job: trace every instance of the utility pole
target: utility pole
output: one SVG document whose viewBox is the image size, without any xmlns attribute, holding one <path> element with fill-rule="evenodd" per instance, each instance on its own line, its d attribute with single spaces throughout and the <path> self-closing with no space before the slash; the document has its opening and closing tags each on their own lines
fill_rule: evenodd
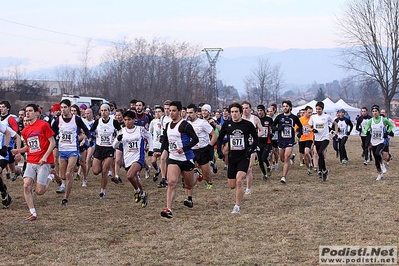
<svg viewBox="0 0 399 266">
<path fill-rule="evenodd" d="M 206 53 L 210 66 L 210 94 L 209 96 L 211 101 L 214 101 L 210 103 L 213 107 L 219 108 L 219 97 L 217 87 L 217 78 L 216 63 L 220 54 L 220 52 L 224 50 L 221 48 L 205 48 L 201 51 Z"/>
</svg>

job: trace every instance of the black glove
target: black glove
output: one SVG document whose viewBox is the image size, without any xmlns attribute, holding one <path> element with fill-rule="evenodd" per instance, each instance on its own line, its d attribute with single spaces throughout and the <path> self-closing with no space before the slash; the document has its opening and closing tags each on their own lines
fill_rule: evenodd
<svg viewBox="0 0 399 266">
<path fill-rule="evenodd" d="M 117 136 L 117 139 L 119 142 L 122 141 L 123 135 L 124 134 L 121 134 Z"/>
<path fill-rule="evenodd" d="M 250 158 L 253 152 L 254 153 L 255 152 L 251 147 L 246 150 L 246 155 L 249 160 Z"/>
<path fill-rule="evenodd" d="M 151 151 L 148 151 L 148 156 L 153 156 L 153 153 L 155 152 Z"/>
<path fill-rule="evenodd" d="M 312 129 L 313 134 L 314 133 L 318 133 L 318 130 L 316 129 Z"/>
<path fill-rule="evenodd" d="M 389 136 L 394 137 L 394 132 L 392 131 L 388 133 Z"/>
<path fill-rule="evenodd" d="M 7 146 L 3 146 L 0 151 L 0 156 L 5 157 L 7 156 L 8 149 Z"/>
<path fill-rule="evenodd" d="M 302 133 L 300 132 L 297 134 L 297 138 L 300 139 L 302 135 Z"/>
<path fill-rule="evenodd" d="M 346 134 L 347 136 L 351 136 L 349 135 L 352 133 L 348 132 Z"/>
<path fill-rule="evenodd" d="M 388 133 L 386 132 L 384 132 L 383 136 L 384 140 L 386 138 L 388 138 Z"/>
<path fill-rule="evenodd" d="M 223 152 L 218 150 L 217 152 L 218 156 L 219 159 L 223 159 L 224 157 L 224 156 Z"/>
</svg>

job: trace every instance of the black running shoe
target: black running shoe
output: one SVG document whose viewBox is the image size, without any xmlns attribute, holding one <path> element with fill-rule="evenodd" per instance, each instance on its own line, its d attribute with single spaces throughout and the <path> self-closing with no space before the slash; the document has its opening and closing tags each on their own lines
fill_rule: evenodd
<svg viewBox="0 0 399 266">
<path fill-rule="evenodd" d="M 153 177 L 153 181 L 156 182 L 158 180 L 159 176 L 159 175 L 161 172 L 159 168 L 155 173 Z"/>
<path fill-rule="evenodd" d="M 185 199 L 184 201 L 184 205 L 190 208 L 193 208 L 193 201 L 190 199 Z"/>
<path fill-rule="evenodd" d="M 216 174 L 218 170 L 217 165 L 212 161 L 211 160 L 210 165 L 212 168 L 214 174 Z"/>
<path fill-rule="evenodd" d="M 168 186 L 167 180 L 163 178 L 160 182 L 158 186 L 158 188 L 164 188 Z"/>
<path fill-rule="evenodd" d="M 173 218 L 173 215 L 171 210 L 167 208 L 166 208 L 162 211 L 161 212 L 161 216 L 164 217 L 169 218 Z"/>
<path fill-rule="evenodd" d="M 67 199 L 63 199 L 61 203 L 62 206 L 67 206 L 68 204 L 68 200 Z"/>
<path fill-rule="evenodd" d="M 14 175 L 11 179 L 11 181 L 16 181 L 19 175 L 20 174 L 14 174 Z"/>
<path fill-rule="evenodd" d="M 148 196 L 147 192 L 144 192 L 144 195 L 141 195 L 141 207 L 144 208 L 147 206 L 148 202 Z"/>
<path fill-rule="evenodd" d="M 322 178 L 323 176 L 323 181 L 327 181 L 328 179 L 329 170 L 327 168 L 323 173 Z"/>
<path fill-rule="evenodd" d="M 6 190 L 5 192 L 1 192 L 1 193 L 3 208 L 9 208 L 9 207 L 12 202 L 12 198 L 8 193 Z"/>
<path fill-rule="evenodd" d="M 135 202 L 137 203 L 141 201 L 141 197 L 139 192 L 135 192 L 134 194 Z"/>
<path fill-rule="evenodd" d="M 113 182 L 116 184 L 119 184 L 119 182 L 118 178 L 112 177 L 111 180 Z"/>
<path fill-rule="evenodd" d="M 320 179 L 323 178 L 323 174 L 322 171 L 318 171 L 318 176 Z"/>
</svg>

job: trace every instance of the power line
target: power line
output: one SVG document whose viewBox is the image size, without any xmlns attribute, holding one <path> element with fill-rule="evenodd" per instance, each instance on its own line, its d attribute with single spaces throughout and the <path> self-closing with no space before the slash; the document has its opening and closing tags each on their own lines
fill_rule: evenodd
<svg viewBox="0 0 399 266">
<path fill-rule="evenodd" d="M 71 34 L 58 31 L 47 29 L 26 24 L 13 21 L 5 19 L 0 18 L 0 21 L 4 21 L 5 22 L 22 26 L 36 29 L 44 31 L 58 34 L 62 35 L 69 36 L 77 38 L 86 39 L 84 40 L 90 39 L 96 41 L 109 43 L 114 44 L 118 44 L 118 42 L 111 41 L 109 40 L 97 39 Z M 23 36 L 19 36 L 17 37 L 21 37 Z M 9 35 L 11 35 L 10 33 Z"/>
<path fill-rule="evenodd" d="M 27 39 L 39 41 L 52 43 L 59 44 L 67 45 L 72 46 L 80 46 L 82 45 L 71 44 L 69 43 L 65 43 L 54 41 L 45 40 L 36 38 L 29 37 L 17 35 L 16 34 L 12 34 L 8 33 L 0 32 L 0 34 L 11 36 Z"/>
</svg>

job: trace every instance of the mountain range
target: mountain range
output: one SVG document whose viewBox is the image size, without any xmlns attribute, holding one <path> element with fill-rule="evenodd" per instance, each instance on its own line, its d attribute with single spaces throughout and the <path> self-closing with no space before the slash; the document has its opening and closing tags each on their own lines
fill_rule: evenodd
<svg viewBox="0 0 399 266">
<path fill-rule="evenodd" d="M 216 66 L 217 70 L 217 79 L 222 81 L 224 85 L 232 85 L 241 93 L 245 93 L 244 79 L 249 76 L 253 70 L 257 65 L 258 58 L 263 58 L 268 59 L 271 64 L 280 64 L 280 70 L 282 74 L 283 87 L 282 91 L 291 89 L 295 91 L 295 88 L 302 89 L 309 87 L 313 83 L 328 83 L 334 80 L 340 80 L 348 75 L 345 70 L 338 66 L 343 63 L 338 55 L 341 48 L 319 49 L 296 49 L 280 50 L 261 47 L 238 47 L 236 48 L 226 48 L 221 54 Z"/>
<path fill-rule="evenodd" d="M 302 89 L 307 89 L 312 83 L 328 83 L 334 80 L 341 80 L 347 75 L 345 71 L 338 66 L 341 62 L 338 53 L 340 48 L 320 49 L 291 49 L 285 50 L 273 49 L 265 47 L 234 47 L 223 49 L 216 64 L 217 74 L 217 79 L 222 81 L 224 85 L 234 86 L 240 94 L 245 94 L 245 88 L 244 81 L 257 66 L 258 59 L 263 58 L 268 59 L 271 64 L 280 64 L 280 70 L 282 73 L 282 91 Z M 26 74 L 29 78 L 40 77 L 49 77 L 54 76 L 56 67 L 41 69 L 30 71 Z M 4 68 L 12 62 L 13 57 L 0 57 L 0 68 Z M 22 67 L 29 62 L 29 58 L 15 58 L 20 62 Z"/>
</svg>

